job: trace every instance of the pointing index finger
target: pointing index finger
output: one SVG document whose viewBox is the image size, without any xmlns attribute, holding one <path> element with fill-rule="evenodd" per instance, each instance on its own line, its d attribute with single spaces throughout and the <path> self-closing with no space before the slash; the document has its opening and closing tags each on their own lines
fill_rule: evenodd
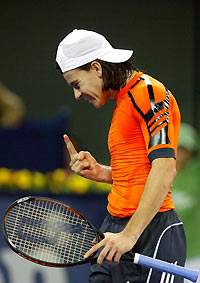
<svg viewBox="0 0 200 283">
<path fill-rule="evenodd" d="M 69 138 L 66 134 L 62 137 L 64 137 L 64 140 L 66 144 L 71 160 L 76 153 L 77 155 L 77 152 Z"/>
</svg>

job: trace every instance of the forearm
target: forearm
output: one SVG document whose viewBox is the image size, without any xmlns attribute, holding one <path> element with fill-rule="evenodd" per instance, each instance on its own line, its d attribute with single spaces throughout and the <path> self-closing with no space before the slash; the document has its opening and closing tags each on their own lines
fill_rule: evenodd
<svg viewBox="0 0 200 283">
<path fill-rule="evenodd" d="M 133 242 L 136 242 L 144 230 L 159 210 L 164 201 L 176 174 L 174 160 L 170 159 L 166 160 L 165 166 L 163 166 L 162 159 L 156 159 L 152 165 L 152 168 L 147 179 L 145 187 L 139 203 L 137 208 L 135 212 L 128 223 L 123 232 L 129 237 L 133 238 Z"/>
<path fill-rule="evenodd" d="M 98 176 L 96 181 L 101 182 L 103 182 L 111 184 L 113 183 L 112 175 L 112 171 L 110 166 L 102 165 L 103 164 L 98 164 Z"/>
</svg>

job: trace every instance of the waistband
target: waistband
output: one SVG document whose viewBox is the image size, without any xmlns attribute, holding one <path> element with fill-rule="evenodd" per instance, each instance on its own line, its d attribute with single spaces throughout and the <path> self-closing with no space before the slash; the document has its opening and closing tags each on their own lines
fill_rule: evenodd
<svg viewBox="0 0 200 283">
<path fill-rule="evenodd" d="M 115 223 L 127 223 L 129 221 L 132 216 L 132 215 L 128 217 L 122 218 L 111 215 L 108 211 L 107 213 L 106 218 L 110 220 Z M 162 215 L 170 213 L 174 213 L 175 211 L 176 210 L 172 209 L 164 212 L 158 212 L 154 217 L 154 218 L 158 216 L 159 218 L 159 215 Z"/>
<path fill-rule="evenodd" d="M 111 220 L 112 221 L 116 223 L 125 223 L 129 221 L 129 220 L 132 216 L 127 217 L 123 218 L 122 218 L 115 216 L 112 215 L 108 212 L 106 216 L 106 218 Z"/>
</svg>

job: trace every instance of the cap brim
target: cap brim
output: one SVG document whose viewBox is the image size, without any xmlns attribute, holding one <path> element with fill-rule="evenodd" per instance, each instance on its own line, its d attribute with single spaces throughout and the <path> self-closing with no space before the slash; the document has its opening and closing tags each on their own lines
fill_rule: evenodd
<svg viewBox="0 0 200 283">
<path fill-rule="evenodd" d="M 112 49 L 111 51 L 106 53 L 106 54 L 101 56 L 96 59 L 99 59 L 107 62 L 114 63 L 121 63 L 126 61 L 129 60 L 133 53 L 133 51 L 131 50 L 116 49 Z"/>
</svg>

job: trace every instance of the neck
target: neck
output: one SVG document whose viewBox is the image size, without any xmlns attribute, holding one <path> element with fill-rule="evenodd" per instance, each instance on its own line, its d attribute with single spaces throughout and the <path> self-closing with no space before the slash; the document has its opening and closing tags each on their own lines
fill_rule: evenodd
<svg viewBox="0 0 200 283">
<path fill-rule="evenodd" d="M 133 70 L 135 71 L 131 72 L 127 78 L 126 83 L 127 83 L 134 77 L 137 72 L 138 71 Z"/>
<path fill-rule="evenodd" d="M 114 98 L 114 97 L 120 90 L 121 89 L 117 90 L 109 89 L 109 96 L 110 98 Z M 134 70 L 132 73 L 131 71 L 127 78 L 126 83 L 126 84 L 134 77 L 137 72 L 137 71 Z"/>
<path fill-rule="evenodd" d="M 115 90 L 109 89 L 110 98 L 114 98 L 114 97 L 119 91 L 120 90 Z"/>
</svg>

